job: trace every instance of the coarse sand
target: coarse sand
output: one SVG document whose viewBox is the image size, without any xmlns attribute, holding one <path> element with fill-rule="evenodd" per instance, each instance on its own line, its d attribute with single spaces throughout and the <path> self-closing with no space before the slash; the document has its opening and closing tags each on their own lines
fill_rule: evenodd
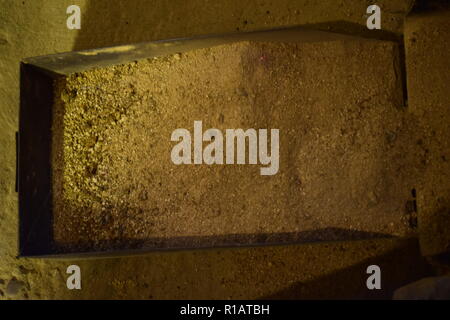
<svg viewBox="0 0 450 320">
<path fill-rule="evenodd" d="M 414 183 L 412 171 L 420 167 L 420 160 L 408 142 L 414 132 L 402 102 L 397 45 L 391 42 L 373 41 L 337 41 L 313 44 L 262 42 L 239 42 L 74 74 L 58 82 L 54 124 L 54 213 L 53 229 L 56 246 L 63 251 L 122 249 L 149 247 L 192 247 L 318 240 L 337 240 L 344 235 L 356 238 L 369 235 L 404 235 L 412 232 L 415 225 L 414 210 L 407 209 Z M 275 176 L 260 176 L 258 165 L 174 165 L 170 157 L 172 147 L 171 134 L 177 127 L 192 130 L 194 120 L 202 120 L 205 128 L 280 129 L 280 170 Z"/>
</svg>

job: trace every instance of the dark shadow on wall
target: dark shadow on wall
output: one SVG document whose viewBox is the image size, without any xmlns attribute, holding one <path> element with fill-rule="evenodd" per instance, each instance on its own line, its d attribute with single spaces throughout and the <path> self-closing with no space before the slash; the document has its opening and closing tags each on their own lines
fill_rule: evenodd
<svg viewBox="0 0 450 320">
<path fill-rule="evenodd" d="M 73 49 L 79 50 L 104 47 L 148 41 L 211 34 L 219 34 L 246 31 L 250 31 L 302 25 L 309 25 L 319 29 L 336 32 L 351 33 L 356 35 L 387 40 L 399 40 L 401 35 L 383 30 L 368 30 L 365 25 L 365 5 L 352 9 L 362 14 L 358 16 L 356 23 L 342 21 L 346 16 L 343 9 L 334 1 L 316 2 L 312 3 L 305 0 L 293 1 L 286 0 L 270 1 L 255 0 L 247 3 L 239 0 L 215 1 L 199 0 L 195 1 L 175 0 L 171 1 L 161 0 L 130 0 L 124 1 L 97 0 L 89 2 L 82 18 L 82 26 Z M 386 11 L 386 20 L 399 20 L 403 12 L 399 11 L 392 12 Z M 405 16 L 408 9 L 403 8 Z"/>
<path fill-rule="evenodd" d="M 285 289 L 268 296 L 262 297 L 262 299 L 391 299 L 394 291 L 398 288 L 402 286 L 433 274 L 431 268 L 424 258 L 420 256 L 419 246 L 417 240 L 412 239 L 405 242 L 399 247 L 381 256 L 371 258 L 345 269 L 337 271 L 319 278 L 313 281 L 307 282 L 296 283 Z M 368 290 L 366 286 L 367 279 L 370 275 L 366 273 L 368 265 L 378 265 L 381 270 L 381 290 Z"/>
<path fill-rule="evenodd" d="M 450 2 L 447 0 L 416 0 L 414 4 L 414 6 L 412 10 L 412 13 L 423 13 L 435 11 L 440 10 L 446 10 L 450 8 Z"/>
<path fill-rule="evenodd" d="M 233 7 L 233 1 L 224 2 L 196 1 L 173 1 L 157 0 L 153 1 L 139 0 L 115 1 L 113 6 L 109 0 L 90 1 L 82 19 L 82 27 L 73 50 L 79 50 L 150 41 L 216 33 L 225 33 L 239 31 L 238 23 L 233 23 L 232 11 L 236 11 Z"/>
</svg>

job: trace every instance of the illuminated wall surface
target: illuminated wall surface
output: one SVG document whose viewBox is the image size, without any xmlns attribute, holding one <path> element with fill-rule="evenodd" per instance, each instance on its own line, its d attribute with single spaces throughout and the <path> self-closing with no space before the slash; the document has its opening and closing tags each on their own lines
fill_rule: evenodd
<svg viewBox="0 0 450 320">
<path fill-rule="evenodd" d="M 369 29 L 367 4 L 361 0 L 311 4 L 307 1 L 245 4 L 235 1 L 178 3 L 125 1 L 111 7 L 108 1 L 79 1 L 80 21 L 67 14 L 68 1 L 1 2 L 0 53 L 2 57 L 1 142 L 1 185 L 0 298 L 139 298 L 390 298 L 396 288 L 424 277 L 443 274 L 450 245 L 450 115 L 447 34 L 450 13 L 441 6 L 417 6 L 411 14 L 412 1 L 381 1 L 381 29 Z M 113 256 L 120 251 L 146 251 L 146 255 L 86 261 L 81 255 L 106 251 Z M 68 265 L 81 266 L 83 289 L 70 291 L 66 285 Z M 368 266 L 378 265 L 382 273 L 382 289 L 370 290 L 366 284 Z M 19 130 L 19 100 L 20 104 L 19 197 L 15 191 L 15 132 Z M 15 256 L 55 255 L 74 253 L 78 260 L 20 259 Z M 237 36 L 208 36 L 199 40 L 178 40 L 165 43 L 143 43 L 148 41 L 237 32 Z M 300 28 L 248 35 L 243 32 L 301 25 Z M 183 251 L 155 252 L 151 249 L 188 248 Z M 77 52 L 48 57 L 27 58 L 71 51 Z M 116 47 L 79 52 L 85 49 Z M 19 82 L 19 62 L 23 61 Z"/>
</svg>

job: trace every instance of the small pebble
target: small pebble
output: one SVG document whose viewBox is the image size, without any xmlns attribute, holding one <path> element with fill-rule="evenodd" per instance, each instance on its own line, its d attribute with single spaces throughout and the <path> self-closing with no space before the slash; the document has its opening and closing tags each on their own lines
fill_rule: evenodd
<svg viewBox="0 0 450 320">
<path fill-rule="evenodd" d="M 6 294 L 10 296 L 14 296 L 18 294 L 25 284 L 24 282 L 20 281 L 15 278 L 12 278 L 9 282 L 6 288 Z"/>
</svg>

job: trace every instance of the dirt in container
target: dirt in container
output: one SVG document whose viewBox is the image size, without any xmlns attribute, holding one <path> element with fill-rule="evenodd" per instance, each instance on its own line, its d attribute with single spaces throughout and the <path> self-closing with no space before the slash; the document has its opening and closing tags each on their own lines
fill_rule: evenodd
<svg viewBox="0 0 450 320">
<path fill-rule="evenodd" d="M 240 42 L 161 57 L 71 75 L 57 83 L 53 131 L 53 228 L 55 244 L 62 252 L 159 247 L 193 247 L 353 238 L 407 234 L 415 232 L 415 212 L 412 193 L 416 171 L 422 170 L 421 155 L 410 142 L 418 130 L 403 104 L 397 45 L 391 42 L 373 41 L 337 41 L 324 43 Z M 279 171 L 273 175 L 261 175 L 261 164 L 173 164 L 171 157 L 172 148 L 179 143 L 170 140 L 175 129 L 185 128 L 194 136 L 194 121 L 202 121 L 203 129 L 217 128 L 225 133 L 226 129 L 279 129 Z"/>
</svg>

